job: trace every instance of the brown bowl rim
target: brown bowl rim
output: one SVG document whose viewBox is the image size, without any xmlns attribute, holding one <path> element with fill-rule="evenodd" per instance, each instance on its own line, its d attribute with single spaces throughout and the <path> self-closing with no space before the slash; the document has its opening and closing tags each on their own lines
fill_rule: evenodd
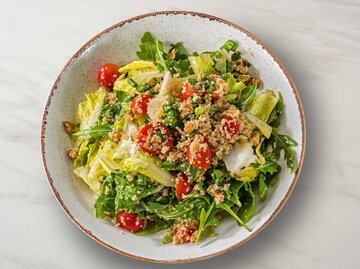
<svg viewBox="0 0 360 269">
<path fill-rule="evenodd" d="M 41 127 L 41 151 L 43 164 L 49 183 L 54 194 L 59 203 L 73 223 L 88 236 L 105 247 L 111 250 L 129 257 L 144 261 L 159 263 L 185 263 L 203 260 L 226 253 L 234 249 L 243 244 L 252 238 L 265 228 L 275 217 L 280 211 L 290 196 L 297 182 L 303 164 L 306 142 L 306 128 L 305 117 L 300 97 L 296 87 L 289 73 L 279 59 L 264 43 L 242 27 L 228 21 L 215 16 L 197 12 L 189 11 L 158 11 L 135 16 L 120 22 L 106 29 L 98 34 L 83 45 L 68 61 L 58 76 L 53 86 L 47 99 L 42 118 Z M 91 43 L 113 29 L 120 27 L 126 23 L 142 19 L 146 17 L 155 16 L 159 15 L 189 15 L 204 18 L 222 23 L 234 28 L 244 33 L 262 47 L 273 59 L 279 66 L 284 74 L 289 83 L 296 98 L 297 104 L 301 119 L 302 135 L 302 146 L 301 153 L 299 157 L 298 166 L 290 186 L 287 192 L 279 205 L 261 227 L 244 239 L 237 243 L 223 250 L 207 255 L 199 257 L 186 259 L 164 260 L 150 259 L 128 253 L 114 247 L 101 240 L 94 235 L 87 229 L 78 222 L 65 205 L 60 195 L 57 191 L 54 186 L 52 177 L 48 169 L 45 154 L 45 131 L 47 120 L 48 109 L 51 103 L 51 99 L 55 91 L 64 71 L 74 59 L 78 57 Z"/>
</svg>

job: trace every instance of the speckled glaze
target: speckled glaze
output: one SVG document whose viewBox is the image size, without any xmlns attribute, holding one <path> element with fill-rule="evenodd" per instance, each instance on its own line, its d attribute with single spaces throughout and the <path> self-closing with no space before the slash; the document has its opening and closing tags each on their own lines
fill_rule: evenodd
<svg viewBox="0 0 360 269">
<path fill-rule="evenodd" d="M 71 58 L 58 77 L 50 93 L 44 112 L 41 130 L 41 145 L 43 162 L 50 185 L 57 199 L 69 217 L 79 228 L 96 241 L 112 250 L 131 257 L 148 261 L 166 263 L 189 262 L 209 258 L 229 251 L 250 239 L 266 226 L 278 213 L 289 197 L 296 183 L 303 162 L 305 145 L 305 121 L 301 103 L 297 90 L 288 73 L 276 56 L 261 42 L 245 30 L 231 23 L 209 15 L 189 12 L 170 11 L 147 14 L 129 19 L 113 26 L 98 35 L 88 42 Z M 108 222 L 96 219 L 93 213 L 94 195 L 85 184 L 74 176 L 71 162 L 67 157 L 66 152 L 70 147 L 69 139 L 62 127 L 62 122 L 73 118 L 78 102 L 83 99 L 83 94 L 98 88 L 97 71 L 102 64 L 109 62 L 123 65 L 136 59 L 136 52 L 141 37 L 145 31 L 149 31 L 167 45 L 182 40 L 186 48 L 192 52 L 210 51 L 218 48 L 228 39 L 236 40 L 243 55 L 251 62 L 255 72 L 263 79 L 264 86 L 282 92 L 285 104 L 284 119 L 280 129 L 294 138 L 300 144 L 296 149 L 299 165 L 295 174 L 291 174 L 282 162 L 283 170 L 279 180 L 266 202 L 258 207 L 256 214 L 248 224 L 252 232 L 239 228 L 233 219 L 225 219 L 216 230 L 218 236 L 204 239 L 199 245 L 181 245 L 177 246 L 161 244 L 161 233 L 152 236 L 138 237 L 114 227 Z"/>
</svg>

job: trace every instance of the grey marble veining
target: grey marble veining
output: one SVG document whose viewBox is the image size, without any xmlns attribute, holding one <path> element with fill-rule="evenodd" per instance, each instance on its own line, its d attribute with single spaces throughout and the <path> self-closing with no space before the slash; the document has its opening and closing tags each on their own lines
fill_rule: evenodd
<svg viewBox="0 0 360 269">
<path fill-rule="evenodd" d="M 81 45 L 103 29 L 126 18 L 143 13 L 161 10 L 192 10 L 212 14 L 229 20 L 245 28 L 262 40 L 279 56 L 293 77 L 301 96 L 307 120 L 307 149 L 304 166 L 298 183 L 290 199 L 281 212 L 265 230 L 244 245 L 225 255 L 194 264 L 203 268 L 359 268 L 360 262 L 358 247 L 360 240 L 360 160 L 358 156 L 360 151 L 360 1 L 279 1 L 209 1 L 162 1 L 158 0 L 138 1 L 1 1 L 0 18 L 0 150 L 0 268 L 133 268 L 168 268 L 168 266 L 135 261 L 105 249 L 78 230 L 65 215 L 52 194 L 43 171 L 40 155 L 39 134 L 41 115 L 49 90 L 64 64 Z M 179 268 L 194 268 L 193 264 L 175 265 Z"/>
</svg>

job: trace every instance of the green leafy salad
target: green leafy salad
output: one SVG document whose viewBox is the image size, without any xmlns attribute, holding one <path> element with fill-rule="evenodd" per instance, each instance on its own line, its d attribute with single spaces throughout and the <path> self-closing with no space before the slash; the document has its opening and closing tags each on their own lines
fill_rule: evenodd
<svg viewBox="0 0 360 269">
<path fill-rule="evenodd" d="M 228 39 L 217 51 L 188 54 L 180 41 L 167 47 L 147 31 L 141 39 L 140 48 L 136 53 L 139 59 L 123 66 L 107 63 L 100 68 L 98 73 L 99 89 L 85 94 L 86 99 L 79 104 L 73 120 L 64 122 L 65 131 L 69 134 L 73 147 L 68 153 L 74 164 L 74 173 L 86 183 L 97 196 L 94 207 L 95 217 L 111 220 L 114 225 L 138 235 L 148 235 L 164 230 L 163 243 L 171 242 L 175 244 L 199 242 L 204 236 L 214 236 L 216 227 L 223 218 L 230 217 L 240 226 L 249 231 L 247 224 L 254 214 L 255 203 L 263 203 L 267 196 L 268 190 L 276 184 L 281 170 L 278 160 L 283 157 L 289 169 L 294 173 L 297 168 L 294 147 L 298 145 L 290 136 L 278 133 L 284 105 L 281 94 L 262 87 L 261 79 L 251 75 L 251 64 L 237 51 L 238 43 Z"/>
</svg>

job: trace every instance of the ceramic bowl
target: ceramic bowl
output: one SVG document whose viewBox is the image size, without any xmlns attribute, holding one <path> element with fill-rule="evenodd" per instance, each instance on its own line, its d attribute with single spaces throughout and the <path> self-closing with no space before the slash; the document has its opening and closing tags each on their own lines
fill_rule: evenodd
<svg viewBox="0 0 360 269">
<path fill-rule="evenodd" d="M 305 122 L 301 102 L 295 86 L 289 74 L 280 61 L 268 47 L 247 31 L 236 25 L 225 20 L 208 15 L 190 12 L 171 11 L 146 14 L 123 21 L 103 31 L 84 45 L 69 61 L 59 75 L 49 95 L 42 120 L 41 137 L 42 158 L 50 185 L 57 199 L 71 220 L 86 234 L 104 246 L 121 254 L 142 260 L 166 263 L 189 262 L 209 258 L 230 251 L 255 236 L 276 216 L 289 197 L 298 178 L 304 155 L 305 141 Z M 199 245 L 192 244 L 176 245 L 161 243 L 162 233 L 144 237 L 137 236 L 114 227 L 108 222 L 96 219 L 93 212 L 94 195 L 85 184 L 74 176 L 71 162 L 66 155 L 67 150 L 71 148 L 67 134 L 63 131 L 62 122 L 73 118 L 77 105 L 84 97 L 84 93 L 95 90 L 98 86 L 97 73 L 100 66 L 108 62 L 123 65 L 138 58 L 135 53 L 138 49 L 140 39 L 145 31 L 149 31 L 166 44 L 182 41 L 189 50 L 198 52 L 216 50 L 228 39 L 237 41 L 243 56 L 248 59 L 267 87 L 281 92 L 286 103 L 281 131 L 292 136 L 300 145 L 295 149 L 300 163 L 295 174 L 291 174 L 284 165 L 279 181 L 266 201 L 247 225 L 253 230 L 249 232 L 238 226 L 232 218 L 225 219 L 216 229 L 217 236 L 203 239 Z"/>
</svg>

